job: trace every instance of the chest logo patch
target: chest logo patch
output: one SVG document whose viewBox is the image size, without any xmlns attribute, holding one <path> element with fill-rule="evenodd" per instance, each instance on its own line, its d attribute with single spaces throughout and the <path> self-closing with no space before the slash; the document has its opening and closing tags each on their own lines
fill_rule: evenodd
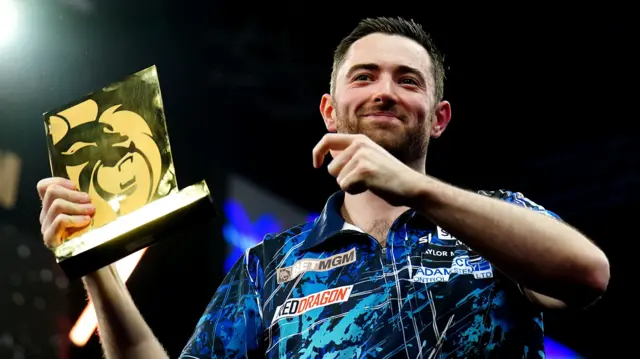
<svg viewBox="0 0 640 359">
<path fill-rule="evenodd" d="M 412 279 L 415 282 L 425 283 L 448 282 L 451 275 L 455 273 L 459 275 L 472 275 L 476 279 L 485 279 L 493 277 L 493 269 L 490 263 L 481 257 L 476 257 L 471 259 L 467 256 L 460 256 L 454 258 L 449 266 L 438 266 L 430 268 L 423 266 L 417 267 Z"/>
<path fill-rule="evenodd" d="M 286 300 L 282 305 L 277 306 L 274 316 L 272 320 L 272 324 L 283 318 L 298 316 L 313 309 L 327 306 L 332 304 L 344 302 L 348 301 L 353 287 L 353 285 L 340 287 L 326 290 L 300 298 L 294 298 Z"/>
<path fill-rule="evenodd" d="M 289 282 L 294 279 L 302 273 L 309 271 L 314 271 L 318 272 L 327 271 L 339 267 L 354 263 L 356 259 L 356 250 L 354 248 L 346 252 L 341 253 L 322 259 L 305 258 L 295 262 L 292 266 L 277 269 L 277 275 L 276 275 L 278 284 Z"/>
</svg>

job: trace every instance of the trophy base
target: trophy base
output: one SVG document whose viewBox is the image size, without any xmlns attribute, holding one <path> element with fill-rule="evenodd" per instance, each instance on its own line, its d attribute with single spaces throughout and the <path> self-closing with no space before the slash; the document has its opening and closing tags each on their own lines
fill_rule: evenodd
<svg viewBox="0 0 640 359">
<path fill-rule="evenodd" d="M 203 181 L 154 201 L 99 228 L 93 230 L 63 243 L 53 250 L 57 261 L 69 279 L 75 279 L 95 271 L 174 234 L 185 221 L 192 222 L 199 222 L 215 216 L 216 212 L 206 182 Z"/>
</svg>

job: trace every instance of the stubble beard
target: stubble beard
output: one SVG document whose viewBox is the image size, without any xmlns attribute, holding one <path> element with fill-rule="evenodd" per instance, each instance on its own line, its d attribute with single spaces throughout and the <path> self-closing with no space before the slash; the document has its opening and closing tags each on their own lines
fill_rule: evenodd
<svg viewBox="0 0 640 359">
<path fill-rule="evenodd" d="M 336 127 L 338 133 L 353 134 L 364 134 L 391 154 L 405 164 L 413 164 L 425 158 L 429 142 L 429 137 L 426 130 L 422 128 L 405 128 L 405 130 L 400 132 L 391 128 L 390 124 L 388 129 L 383 125 L 364 124 L 361 118 L 349 118 L 349 116 L 344 116 L 336 110 Z"/>
</svg>

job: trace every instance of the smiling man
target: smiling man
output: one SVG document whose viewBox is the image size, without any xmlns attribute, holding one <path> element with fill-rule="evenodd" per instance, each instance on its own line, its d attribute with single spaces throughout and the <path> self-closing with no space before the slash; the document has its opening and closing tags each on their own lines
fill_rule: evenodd
<svg viewBox="0 0 640 359">
<path fill-rule="evenodd" d="M 605 291 L 609 280 L 609 264 L 605 255 L 592 242 L 553 214 L 520 194 L 504 190 L 469 192 L 442 182 L 426 174 L 425 165 L 429 138 L 441 136 L 451 118 L 451 105 L 443 99 L 444 70 L 441 57 L 429 36 L 414 22 L 401 19 L 381 18 L 364 20 L 340 43 L 335 53 L 330 93 L 322 97 L 320 110 L 328 132 L 312 151 L 313 166 L 320 169 L 327 155 L 333 157 L 327 169 L 341 189 L 330 197 L 319 219 L 270 236 L 246 251 L 219 287 L 180 358 L 231 358 L 256 357 L 281 358 L 540 358 L 544 357 L 542 314 L 543 308 L 585 307 L 595 302 Z M 162 358 L 166 356 L 113 271 L 107 268 L 85 278 L 87 288 L 96 305 L 104 348 L 108 358 Z M 47 243 L 57 243 L 59 237 L 44 236 Z M 51 179 L 38 186 L 45 194 Z M 80 203 L 80 195 L 66 195 Z"/>
</svg>

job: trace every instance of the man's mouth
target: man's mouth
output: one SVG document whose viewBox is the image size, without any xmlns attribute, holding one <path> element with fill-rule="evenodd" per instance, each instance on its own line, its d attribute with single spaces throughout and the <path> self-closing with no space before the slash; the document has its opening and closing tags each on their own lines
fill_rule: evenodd
<svg viewBox="0 0 640 359">
<path fill-rule="evenodd" d="M 372 112 L 367 114 L 367 116 L 382 116 L 393 117 L 397 117 L 395 113 L 390 111 L 379 111 L 377 112 Z"/>
<path fill-rule="evenodd" d="M 380 121 L 391 121 L 396 120 L 401 121 L 398 115 L 393 112 L 389 111 L 380 111 L 376 112 L 366 113 L 365 117 Z"/>
</svg>

